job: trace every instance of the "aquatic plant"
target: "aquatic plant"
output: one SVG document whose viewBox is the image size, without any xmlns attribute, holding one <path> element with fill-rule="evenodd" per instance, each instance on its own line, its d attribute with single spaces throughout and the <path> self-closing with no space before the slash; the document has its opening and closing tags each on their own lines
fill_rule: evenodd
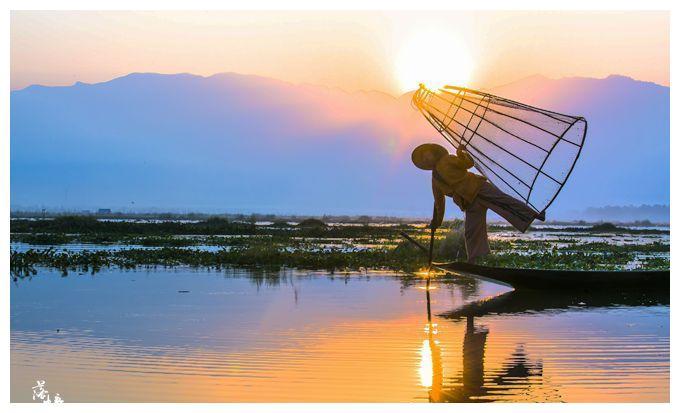
<svg viewBox="0 0 680 413">
<path fill-rule="evenodd" d="M 438 252 L 437 256 L 445 259 L 459 261 L 463 261 L 467 259 L 465 243 L 464 231 L 462 227 L 455 227 L 450 229 L 443 239 L 435 242 L 435 247 Z"/>
<path fill-rule="evenodd" d="M 534 252 L 527 254 L 513 253 L 491 254 L 485 257 L 479 258 L 478 264 L 499 267 L 547 269 L 584 270 L 619 270 L 624 269 L 625 265 L 633 259 L 634 255 L 630 253 L 620 252 L 614 252 L 599 254 L 590 254 L 582 252 L 577 252 L 565 254 L 560 253 L 555 249 L 542 252 Z"/>
<path fill-rule="evenodd" d="M 10 237 L 11 242 L 22 242 L 27 243 L 33 245 L 51 245 L 66 244 L 73 241 L 75 237 L 60 233 L 38 233 L 34 234 L 11 234 Z"/>
<path fill-rule="evenodd" d="M 90 235 L 114 235 L 123 238 L 133 235 L 270 235 L 280 235 L 309 237 L 322 236 L 342 238 L 354 238 L 362 236 L 386 237 L 395 234 L 394 229 L 388 227 L 374 226 L 341 226 L 305 225 L 292 227 L 275 224 L 264 226 L 243 222 L 231 222 L 225 219 L 217 218 L 196 222 L 174 222 L 170 221 L 156 222 L 101 221 L 88 217 L 60 217 L 53 220 L 36 220 L 16 219 L 10 221 L 10 233 L 52 233 Z M 412 231 L 417 229 L 409 227 Z"/>
<path fill-rule="evenodd" d="M 48 266 L 68 271 L 75 268 L 90 271 L 109 265 L 125 267 L 156 265 L 172 266 L 176 265 L 211 266 L 293 267 L 342 271 L 366 268 L 409 271 L 418 269 L 426 263 L 425 254 L 400 236 L 395 228 L 374 225 L 293 227 L 287 225 L 260 225 L 231 221 L 219 217 L 197 222 L 112 222 L 80 217 L 63 217 L 52 220 L 37 221 L 11 220 L 11 241 L 38 245 L 58 245 L 68 243 L 115 243 L 128 246 L 140 245 L 157 248 L 153 250 L 134 248 L 124 251 L 92 251 L 70 252 L 52 250 L 11 252 L 12 273 L 30 273 L 31 266 Z M 612 242 L 582 242 L 579 233 L 592 240 L 590 229 L 583 229 L 560 240 L 492 239 L 490 243 L 493 255 L 480 261 L 490 265 L 532 268 L 558 268 L 581 269 L 624 268 L 630 263 L 639 262 L 643 268 L 668 268 L 669 243 L 661 240 L 650 243 L 635 243 L 635 231 L 617 227 L 616 237 L 629 233 L 634 236 L 625 237 L 626 244 L 618 245 Z M 462 220 L 448 221 L 435 237 L 435 261 L 466 260 Z M 403 230 L 423 244 L 429 243 L 428 232 L 421 227 L 408 225 Z M 634 261 L 649 254 L 662 254 L 654 259 Z M 192 246 L 212 246 L 207 251 Z"/>
<path fill-rule="evenodd" d="M 140 249 L 108 250 L 91 251 L 87 250 L 75 251 L 49 249 L 20 252 L 12 251 L 10 259 L 12 273 L 20 276 L 25 270 L 38 266 L 58 268 L 65 272 L 70 270 L 85 271 L 97 271 L 100 267 L 115 266 L 125 268 L 132 268 L 136 266 L 175 266 L 182 265 L 217 268 L 233 266 L 250 267 L 283 267 L 330 270 L 356 270 L 363 268 L 398 270 L 415 270 L 424 264 L 421 255 L 414 255 L 410 252 L 385 249 L 346 252 L 335 249 L 311 251 L 292 251 L 272 245 L 262 244 L 250 246 L 240 246 L 229 250 L 207 251 L 179 248 Z"/>
<path fill-rule="evenodd" d="M 591 231 L 596 232 L 612 232 L 619 231 L 622 229 L 611 223 L 607 222 L 603 222 L 605 223 L 596 224 L 591 227 Z"/>
<path fill-rule="evenodd" d="M 325 223 L 321 220 L 313 218 L 309 218 L 302 221 L 297 224 L 298 227 L 307 228 L 312 228 L 327 227 L 327 224 Z"/>
</svg>

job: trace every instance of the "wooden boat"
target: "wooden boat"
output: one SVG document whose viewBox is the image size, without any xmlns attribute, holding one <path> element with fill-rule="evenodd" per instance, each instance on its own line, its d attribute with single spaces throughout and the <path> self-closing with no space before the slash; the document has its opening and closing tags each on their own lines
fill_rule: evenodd
<svg viewBox="0 0 680 413">
<path fill-rule="evenodd" d="M 565 270 L 548 270 L 513 268 L 490 267 L 460 262 L 435 263 L 434 266 L 444 271 L 465 275 L 511 286 L 516 289 L 549 290 L 579 289 L 584 290 L 605 288 L 609 290 L 634 289 L 645 290 L 670 290 L 670 270 L 648 271 L 587 271 Z"/>
</svg>

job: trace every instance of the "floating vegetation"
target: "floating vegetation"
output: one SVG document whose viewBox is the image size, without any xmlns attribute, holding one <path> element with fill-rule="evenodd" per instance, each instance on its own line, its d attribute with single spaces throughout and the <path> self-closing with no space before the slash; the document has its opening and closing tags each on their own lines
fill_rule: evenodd
<svg viewBox="0 0 680 413">
<path fill-rule="evenodd" d="M 531 231 L 539 231 L 564 232 L 587 233 L 598 233 L 619 234 L 623 233 L 632 234 L 668 234 L 671 232 L 666 229 L 644 228 L 630 228 L 617 226 L 611 223 L 601 223 L 590 226 L 580 227 L 572 227 L 568 226 L 560 227 L 554 227 L 546 226 L 540 229 L 534 228 L 530 228 Z"/>
<path fill-rule="evenodd" d="M 302 221 L 297 225 L 298 227 L 309 228 L 324 228 L 328 225 L 321 220 L 313 218 L 309 218 Z"/>
<path fill-rule="evenodd" d="M 239 235 L 291 235 L 307 237 L 321 236 L 342 238 L 371 237 L 382 237 L 394 234 L 394 227 L 361 225 L 353 226 L 326 225 L 323 221 L 313 219 L 305 220 L 296 226 L 284 225 L 280 222 L 276 222 L 269 225 L 256 225 L 252 223 L 236 221 L 232 222 L 222 218 L 213 217 L 204 221 L 192 222 L 184 222 L 168 221 L 148 223 L 144 222 L 116 221 L 97 220 L 93 217 L 71 216 L 65 216 L 47 220 L 14 219 L 10 221 L 10 233 L 15 234 L 28 234 L 45 233 L 91 235 L 100 236 L 105 235 L 125 238 L 131 235 Z M 407 229 L 414 230 L 413 226 L 406 226 Z"/>
<path fill-rule="evenodd" d="M 58 217 L 50 220 L 11 220 L 11 243 L 22 243 L 20 251 L 11 251 L 11 270 L 15 277 L 33 274 L 36 266 L 58 268 L 66 273 L 73 270 L 95 272 L 102 267 L 112 266 L 131 268 L 136 266 L 281 267 L 354 272 L 360 268 L 412 271 L 424 266 L 426 259 L 423 253 L 398 235 L 399 229 L 426 245 L 429 241 L 428 233 L 419 225 L 328 225 L 319 220 L 308 220 L 294 226 L 284 222 L 255 225 L 253 222 L 233 222 L 218 216 L 199 222 L 129 222 L 129 221 L 102 221 L 92 217 Z M 601 224 L 592 227 L 565 228 L 549 230 L 554 233 L 566 228 L 572 233 L 550 239 L 491 238 L 492 254 L 478 263 L 500 267 L 591 270 L 591 269 L 669 269 L 669 244 L 639 230 Z M 448 221 L 435 237 L 435 259 L 439 261 L 462 261 L 466 259 L 462 220 Z M 593 232 L 608 230 L 612 233 L 593 235 Z M 105 244 L 106 248 L 93 248 L 91 244 Z M 67 248 L 67 245 L 81 244 L 83 247 Z"/>
<path fill-rule="evenodd" d="M 10 238 L 11 242 L 22 242 L 27 243 L 33 245 L 53 245 L 71 243 L 74 239 L 74 237 L 61 233 L 31 233 L 27 234 L 11 234 Z"/>
<path fill-rule="evenodd" d="M 670 267 L 668 259 L 663 257 L 647 257 L 641 259 L 641 263 L 642 263 L 641 267 L 648 270 L 666 270 Z"/>
<path fill-rule="evenodd" d="M 31 249 L 24 252 L 12 252 L 10 262 L 11 271 L 16 276 L 30 275 L 34 273 L 33 268 L 39 266 L 58 268 L 66 274 L 70 271 L 95 272 L 104 267 L 115 266 L 123 268 L 132 268 L 138 266 L 163 266 L 167 267 L 183 265 L 197 267 L 206 267 L 220 269 L 226 267 L 259 267 L 263 268 L 284 267 L 312 269 L 322 269 L 331 271 L 346 270 L 356 270 L 364 268 L 413 271 L 424 265 L 425 260 L 420 253 L 409 248 L 383 249 L 349 252 L 334 250 L 302 251 L 292 251 L 268 245 L 256 245 L 216 251 L 206 251 L 176 248 L 144 249 L 131 249 L 108 251 L 71 251 L 50 249 L 40 250 Z"/>
<path fill-rule="evenodd" d="M 477 263 L 481 265 L 500 267 L 543 269 L 578 270 L 623 270 L 625 265 L 634 259 L 634 254 L 630 253 L 615 251 L 602 254 L 591 254 L 583 252 L 565 253 L 560 253 L 556 248 L 550 251 L 540 252 L 534 252 L 527 254 L 513 253 L 493 254 L 481 258 Z"/>
</svg>

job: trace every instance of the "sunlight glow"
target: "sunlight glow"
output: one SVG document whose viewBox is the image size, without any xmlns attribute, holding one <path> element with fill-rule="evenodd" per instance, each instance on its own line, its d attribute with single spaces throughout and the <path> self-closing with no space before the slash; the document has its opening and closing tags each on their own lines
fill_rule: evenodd
<svg viewBox="0 0 680 413">
<path fill-rule="evenodd" d="M 416 288 L 419 288 L 417 289 L 426 290 L 435 290 L 438 288 L 434 286 L 426 287 L 428 286 L 420 286 Z"/>
<path fill-rule="evenodd" d="M 426 387 L 432 387 L 432 354 L 428 340 L 424 340 L 421 347 L 420 352 L 421 359 L 418 371 L 421 386 Z"/>
<path fill-rule="evenodd" d="M 446 274 L 443 271 L 435 269 L 434 268 L 428 271 L 428 267 L 424 267 L 413 273 L 414 275 L 425 278 L 440 276 Z M 429 289 L 434 289 L 437 287 L 433 287 Z"/>
<path fill-rule="evenodd" d="M 425 333 L 432 334 L 434 335 L 438 334 L 437 324 L 435 323 L 427 323 L 424 329 Z"/>
<path fill-rule="evenodd" d="M 455 35 L 442 30 L 430 30 L 420 32 L 410 37 L 401 48 L 396 59 L 395 73 L 401 92 L 417 89 L 419 84 L 424 83 L 429 89 L 436 89 L 446 85 L 466 86 L 470 81 L 474 66 L 472 59 L 465 44 Z"/>
</svg>

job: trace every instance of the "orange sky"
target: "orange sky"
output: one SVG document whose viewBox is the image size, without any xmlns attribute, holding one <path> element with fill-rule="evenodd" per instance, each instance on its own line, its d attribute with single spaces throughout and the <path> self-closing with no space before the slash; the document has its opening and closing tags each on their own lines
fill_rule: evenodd
<svg viewBox="0 0 680 413">
<path fill-rule="evenodd" d="M 77 81 L 99 82 L 132 72 L 189 73 L 205 75 L 227 72 L 261 75 L 298 83 L 320 84 L 349 90 L 379 90 L 395 95 L 417 86 L 417 81 L 432 82 L 445 81 L 480 88 L 496 86 L 535 74 L 551 77 L 577 76 L 604 77 L 610 74 L 620 74 L 669 86 L 669 12 L 398 12 L 226 12 L 217 11 L 201 12 L 25 12 L 11 13 L 11 88 L 16 89 L 32 84 L 63 85 Z"/>
</svg>

